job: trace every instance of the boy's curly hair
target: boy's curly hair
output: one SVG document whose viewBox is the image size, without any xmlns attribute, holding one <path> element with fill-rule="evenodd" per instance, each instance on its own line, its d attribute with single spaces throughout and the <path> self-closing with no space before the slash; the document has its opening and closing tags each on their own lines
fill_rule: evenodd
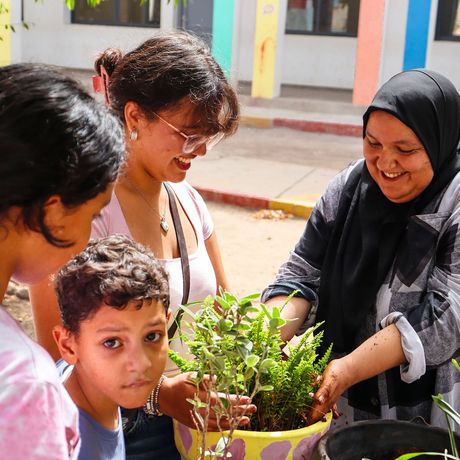
<svg viewBox="0 0 460 460">
<path fill-rule="evenodd" d="M 101 306 L 106 305 L 119 309 L 124 309 L 130 302 L 135 302 L 140 309 L 145 301 L 161 301 L 167 311 L 169 304 L 169 290 L 167 274 L 164 269 L 154 257 L 152 253 L 142 245 L 123 235 L 113 235 L 97 240 L 92 240 L 85 249 L 61 268 L 55 281 L 55 286 L 63 324 L 69 331 L 75 334 L 79 333 L 80 323 L 95 314 Z"/>
</svg>

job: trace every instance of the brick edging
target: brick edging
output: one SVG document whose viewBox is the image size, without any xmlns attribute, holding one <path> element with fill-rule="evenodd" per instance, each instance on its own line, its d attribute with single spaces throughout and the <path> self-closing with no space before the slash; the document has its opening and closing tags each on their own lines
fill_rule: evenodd
<svg viewBox="0 0 460 460">
<path fill-rule="evenodd" d="M 329 122 L 305 120 L 286 119 L 280 118 L 273 118 L 273 126 L 286 127 L 302 131 L 324 133 L 347 136 L 358 137 L 362 137 L 362 126 L 351 124 Z"/>
<path fill-rule="evenodd" d="M 246 208 L 282 210 L 299 217 L 308 218 L 310 215 L 315 204 L 314 202 L 306 202 L 274 199 L 270 199 L 262 197 L 223 191 L 201 187 L 193 186 L 205 200 L 228 204 Z"/>
<path fill-rule="evenodd" d="M 244 194 L 220 191 L 215 189 L 210 189 L 198 186 L 199 187 L 193 186 L 205 200 L 214 201 L 230 204 L 242 207 L 268 209 L 269 207 L 270 200 L 266 198 Z"/>
<path fill-rule="evenodd" d="M 253 126 L 258 128 L 285 127 L 306 132 L 311 132 L 332 134 L 355 137 L 362 137 L 362 126 L 360 125 L 343 123 L 320 121 L 304 120 L 280 118 L 271 118 L 259 117 L 247 115 L 243 115 L 240 122 L 244 125 Z"/>
</svg>

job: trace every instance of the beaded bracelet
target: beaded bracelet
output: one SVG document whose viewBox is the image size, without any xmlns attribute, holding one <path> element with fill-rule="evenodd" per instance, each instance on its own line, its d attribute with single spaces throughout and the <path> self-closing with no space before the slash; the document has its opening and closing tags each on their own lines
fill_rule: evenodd
<svg viewBox="0 0 460 460">
<path fill-rule="evenodd" d="M 149 396 L 145 405 L 144 406 L 144 410 L 147 415 L 161 416 L 164 414 L 160 411 L 159 400 L 159 395 L 160 389 L 162 384 L 165 379 L 165 375 L 162 375 L 159 380 L 156 386 L 152 391 Z"/>
</svg>

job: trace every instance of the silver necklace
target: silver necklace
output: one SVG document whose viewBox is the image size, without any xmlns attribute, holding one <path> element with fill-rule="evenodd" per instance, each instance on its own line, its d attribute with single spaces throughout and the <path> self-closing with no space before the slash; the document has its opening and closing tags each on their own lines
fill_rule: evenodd
<svg viewBox="0 0 460 460">
<path fill-rule="evenodd" d="M 137 187 L 135 185 L 127 176 L 125 176 L 129 184 L 134 191 L 142 198 L 149 208 L 157 214 L 160 218 L 160 226 L 162 230 L 163 230 L 165 234 L 167 233 L 169 229 L 169 225 L 167 221 L 166 222 L 166 217 L 167 203 L 165 203 L 163 214 L 160 214 L 160 213 L 157 209 L 153 207 L 149 201 L 145 196 L 141 190 Z"/>
</svg>

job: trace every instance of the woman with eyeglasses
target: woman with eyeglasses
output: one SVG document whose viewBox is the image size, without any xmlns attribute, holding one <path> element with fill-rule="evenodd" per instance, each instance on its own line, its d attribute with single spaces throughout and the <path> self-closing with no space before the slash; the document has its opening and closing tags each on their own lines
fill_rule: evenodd
<svg viewBox="0 0 460 460">
<path fill-rule="evenodd" d="M 195 157 L 203 156 L 221 139 L 234 133 L 238 127 L 239 107 L 235 93 L 206 45 L 197 38 L 181 31 L 157 35 L 124 56 L 119 50 L 107 49 L 95 61 L 95 68 L 100 78 L 95 80 L 109 105 L 122 121 L 124 125 L 128 156 L 124 172 L 119 179 L 111 202 L 93 226 L 93 238 L 118 233 L 126 234 L 150 248 L 169 273 L 172 316 L 169 334 L 175 334 L 170 347 L 183 353 L 181 342 L 173 325 L 181 304 L 201 300 L 210 295 L 215 295 L 219 287 L 228 288 L 212 220 L 202 198 L 184 179 Z M 190 383 L 188 374 L 179 374 L 173 363 L 168 362 L 165 372 L 166 377 L 152 395 L 148 418 L 125 432 L 127 455 L 130 459 L 157 458 L 166 459 L 179 458 L 173 439 L 172 417 L 194 428 L 187 398 L 192 397 L 196 387 Z M 38 339 L 55 357 L 59 358 L 50 329 L 59 321 L 57 308 L 52 310 L 48 304 L 55 302 L 49 281 L 31 290 Z M 177 226 L 182 226 L 186 257 L 180 247 L 180 230 Z M 174 204 L 177 208 L 178 221 L 174 222 Z"/>
</svg>

